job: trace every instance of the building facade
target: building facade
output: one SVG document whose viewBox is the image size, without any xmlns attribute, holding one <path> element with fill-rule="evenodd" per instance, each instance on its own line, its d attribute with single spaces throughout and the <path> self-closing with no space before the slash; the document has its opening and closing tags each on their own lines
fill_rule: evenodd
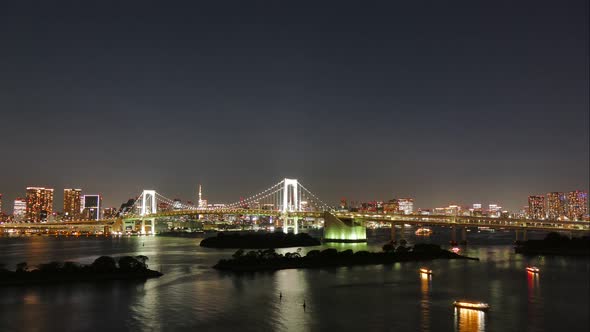
<svg viewBox="0 0 590 332">
<path fill-rule="evenodd" d="M 82 189 L 64 189 L 63 214 L 64 220 L 76 220 L 80 219 L 82 209 L 81 205 L 82 195 Z"/>
<path fill-rule="evenodd" d="M 401 211 L 405 214 L 412 214 L 414 211 L 414 199 L 412 198 L 401 198 L 397 200 L 398 202 L 400 212 Z"/>
<path fill-rule="evenodd" d="M 583 191 L 576 190 L 568 193 L 567 196 L 567 215 L 570 220 L 582 220 L 583 216 L 588 214 L 588 193 Z"/>
<path fill-rule="evenodd" d="M 14 200 L 13 211 L 13 220 L 17 222 L 21 222 L 24 221 L 26 213 L 26 199 L 22 198 L 19 197 Z"/>
<path fill-rule="evenodd" d="M 102 198 L 100 195 L 82 195 L 82 218 L 89 220 L 98 220 L 101 218 Z"/>
<path fill-rule="evenodd" d="M 48 217 L 53 213 L 53 206 L 54 190 L 50 188 L 38 187 L 27 187 L 26 194 L 26 208 L 25 219 L 30 222 L 37 222 L 46 221 Z"/>
<path fill-rule="evenodd" d="M 545 219 L 545 197 L 543 196 L 534 195 L 528 197 L 528 217 L 531 219 Z"/>
<path fill-rule="evenodd" d="M 566 195 L 561 192 L 551 192 L 546 194 L 546 213 L 547 219 L 552 220 L 557 220 L 566 216 L 567 202 Z"/>
</svg>

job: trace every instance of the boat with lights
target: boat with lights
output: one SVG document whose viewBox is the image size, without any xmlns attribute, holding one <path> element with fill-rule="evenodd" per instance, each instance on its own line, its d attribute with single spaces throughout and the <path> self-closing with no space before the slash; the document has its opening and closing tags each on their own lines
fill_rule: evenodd
<svg viewBox="0 0 590 332">
<path fill-rule="evenodd" d="M 431 275 L 432 274 L 432 270 L 425 268 L 421 268 L 419 269 L 420 273 L 425 274 Z"/>
<path fill-rule="evenodd" d="M 415 231 L 415 235 L 422 236 L 428 236 L 432 234 L 432 230 L 430 228 L 422 227 L 420 228 L 419 228 Z"/>
<path fill-rule="evenodd" d="M 533 273 L 539 273 L 540 271 L 540 269 L 534 266 L 531 266 L 526 268 L 527 271 Z"/>
<path fill-rule="evenodd" d="M 490 308 L 489 304 L 482 302 L 461 301 L 454 301 L 453 305 L 458 308 L 461 308 L 475 310 L 486 311 Z"/>
</svg>

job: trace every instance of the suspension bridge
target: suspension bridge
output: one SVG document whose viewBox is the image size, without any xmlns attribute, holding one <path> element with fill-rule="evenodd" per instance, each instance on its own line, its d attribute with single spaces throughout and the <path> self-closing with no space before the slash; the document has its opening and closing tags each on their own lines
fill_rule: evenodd
<svg viewBox="0 0 590 332">
<path fill-rule="evenodd" d="M 137 230 L 141 234 L 156 234 L 156 221 L 184 217 L 198 217 L 210 215 L 245 217 L 267 217 L 286 233 L 291 232 L 296 233 L 300 231 L 300 220 L 309 218 L 322 221 L 324 228 L 324 240 L 339 242 L 366 242 L 366 221 L 373 221 L 391 224 L 391 237 L 394 242 L 397 237 L 396 225 L 403 230 L 398 234 L 403 238 L 405 225 L 426 226 L 444 226 L 450 228 L 452 242 L 456 239 L 456 229 L 462 229 L 462 240 L 466 240 L 466 229 L 470 227 L 487 227 L 493 229 L 503 229 L 514 230 L 517 238 L 520 233 L 525 241 L 527 230 L 574 232 L 590 232 L 590 222 L 481 217 L 477 216 L 424 215 L 420 214 L 388 214 L 372 212 L 360 212 L 338 211 L 326 204 L 297 180 L 286 178 L 261 191 L 231 203 L 214 207 L 197 206 L 169 198 L 153 190 L 143 190 L 134 201 L 133 205 L 121 211 L 118 217 L 96 221 L 82 220 L 49 223 L 1 224 L 0 230 L 5 229 L 103 229 L 105 234 L 115 231 Z"/>
</svg>

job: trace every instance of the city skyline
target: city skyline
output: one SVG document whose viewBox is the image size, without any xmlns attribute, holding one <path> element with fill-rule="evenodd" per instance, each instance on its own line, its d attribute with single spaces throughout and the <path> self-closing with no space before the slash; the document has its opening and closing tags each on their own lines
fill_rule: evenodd
<svg viewBox="0 0 590 332">
<path fill-rule="evenodd" d="M 182 198 L 194 197 L 195 184 L 202 183 L 211 202 L 230 201 L 284 177 L 296 177 L 328 201 L 385 199 L 396 196 L 417 198 L 416 206 L 445 206 L 452 202 L 495 202 L 512 211 L 526 205 L 528 196 L 556 191 L 589 190 L 588 34 L 587 3 L 575 0 L 566 6 L 554 6 L 554 2 L 536 1 L 489 6 L 479 3 L 421 5 L 386 3 L 366 7 L 347 2 L 272 6 L 239 4 L 187 3 L 163 6 L 148 2 L 77 4 L 72 5 L 0 3 L 0 29 L 12 32 L 3 36 L 4 53 L 0 54 L 0 103 L 3 139 L 0 151 L 9 158 L 0 167 L 3 201 L 12 202 L 28 185 L 56 188 L 80 188 L 103 195 L 105 206 L 117 206 L 147 187 Z M 55 204 L 61 206 L 60 194 Z"/>
<path fill-rule="evenodd" d="M 487 202 L 479 200 L 468 202 L 459 202 L 450 200 L 446 203 L 435 206 L 425 206 L 414 204 L 420 197 L 410 197 L 404 198 L 395 194 L 390 197 L 369 200 L 341 198 L 340 202 L 331 204 L 334 208 L 345 203 L 350 207 L 359 207 L 363 204 L 372 203 L 382 203 L 385 211 L 388 205 L 395 201 L 396 208 L 406 212 L 430 211 L 443 210 L 457 206 L 458 211 L 477 210 L 491 212 L 502 212 L 519 213 L 525 210 L 535 216 L 544 218 L 553 219 L 559 216 L 567 216 L 572 219 L 570 212 L 566 210 L 566 206 L 571 204 L 572 199 L 576 199 L 580 193 L 585 197 L 585 204 L 576 203 L 581 211 L 589 211 L 588 191 L 575 189 L 559 192 L 554 191 L 543 194 L 529 194 L 524 204 L 515 209 L 510 209 L 498 204 L 501 200 L 494 200 Z M 17 196 L 11 203 L 17 204 L 17 200 L 27 197 L 30 190 L 44 190 L 51 191 L 51 207 L 53 212 L 63 213 L 65 218 L 69 218 L 73 211 L 78 211 L 74 219 L 83 216 L 85 196 L 95 197 L 102 202 L 104 198 L 101 194 L 89 194 L 80 189 L 64 188 L 62 197 L 53 194 L 55 188 L 35 187 L 27 187 L 27 194 L 23 196 Z M 187 202 L 202 208 L 208 201 L 210 205 L 221 204 L 228 204 L 237 202 L 240 200 L 226 201 L 212 201 L 202 197 L 202 187 L 200 183 L 194 197 L 173 197 L 183 202 Z M 100 211 L 113 208 L 117 209 L 134 196 L 123 200 L 120 204 L 110 205 L 100 203 Z M 14 214 L 13 208 L 9 214 L 5 204 L 2 211 L 6 215 Z M 562 201 L 558 203 L 554 202 L 556 195 L 560 196 Z M 0 209 L 2 206 L 2 198 L 4 194 L 0 192 Z M 55 208 L 62 205 L 63 209 Z M 75 193 L 75 197 L 68 197 Z M 10 208 L 14 206 L 9 204 Z"/>
</svg>

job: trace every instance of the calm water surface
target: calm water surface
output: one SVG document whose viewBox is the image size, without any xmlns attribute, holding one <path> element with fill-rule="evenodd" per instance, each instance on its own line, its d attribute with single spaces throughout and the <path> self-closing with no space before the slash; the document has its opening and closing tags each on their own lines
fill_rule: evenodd
<svg viewBox="0 0 590 332">
<path fill-rule="evenodd" d="M 228 257 L 235 251 L 200 248 L 198 239 L 164 237 L 98 238 L 54 238 L 48 237 L 0 238 L 0 261 L 12 268 L 17 262 L 27 261 L 31 265 L 57 260 L 90 263 L 99 255 L 147 255 L 151 268 L 164 270 L 164 277 L 143 282 L 115 282 L 9 287 L 0 288 L 0 331 L 267 331 L 574 331 L 589 331 L 590 264 L 588 259 L 555 257 L 524 257 L 513 253 L 511 233 L 480 234 L 470 233 L 470 246 L 463 251 L 470 256 L 480 257 L 481 261 L 443 261 L 310 270 L 284 270 L 272 273 L 260 273 L 238 276 L 213 270 L 211 266 L 219 259 Z M 453 309 L 452 301 L 460 298 L 487 301 L 492 307 L 488 313 Z M 370 231 L 370 243 L 360 245 L 333 245 L 339 249 L 378 250 L 387 239 L 387 232 Z M 536 278 L 524 272 L 527 265 L 539 265 L 541 272 Z M 418 272 L 420 266 L 428 266 L 434 271 L 431 278 L 422 277 Z M 429 241 L 443 243 L 448 239 L 438 232 Z"/>
</svg>

